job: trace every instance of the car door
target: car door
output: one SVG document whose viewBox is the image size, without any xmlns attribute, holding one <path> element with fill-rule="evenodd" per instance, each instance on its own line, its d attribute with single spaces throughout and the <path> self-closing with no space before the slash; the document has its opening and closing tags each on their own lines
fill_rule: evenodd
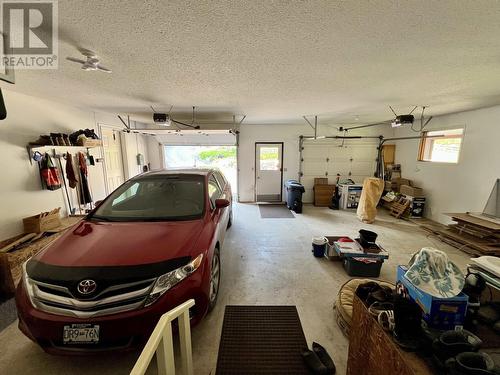
<svg viewBox="0 0 500 375">
<path fill-rule="evenodd" d="M 208 181 L 208 192 L 210 203 L 211 217 L 215 225 L 215 232 L 216 237 L 222 245 L 223 241 L 224 241 L 226 229 L 229 218 L 229 211 L 228 207 L 223 208 L 218 210 L 215 207 L 215 203 L 216 199 L 222 198 L 227 199 L 214 174 L 210 174 Z"/>
</svg>

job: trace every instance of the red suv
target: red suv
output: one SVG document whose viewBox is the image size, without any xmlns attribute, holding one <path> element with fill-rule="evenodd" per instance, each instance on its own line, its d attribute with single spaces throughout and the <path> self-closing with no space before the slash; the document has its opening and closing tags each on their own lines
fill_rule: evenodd
<svg viewBox="0 0 500 375">
<path fill-rule="evenodd" d="M 192 297 L 197 302 L 190 313 L 192 324 L 196 323 L 216 304 L 220 279 L 220 252 L 227 228 L 232 224 L 232 201 L 230 185 L 220 171 L 211 169 L 195 170 L 157 171 L 143 174 L 127 181 L 105 199 L 81 222 L 24 264 L 23 278 L 17 289 L 16 296 L 20 330 L 49 353 L 91 353 L 97 351 L 132 348 L 146 341 L 162 314 Z"/>
</svg>

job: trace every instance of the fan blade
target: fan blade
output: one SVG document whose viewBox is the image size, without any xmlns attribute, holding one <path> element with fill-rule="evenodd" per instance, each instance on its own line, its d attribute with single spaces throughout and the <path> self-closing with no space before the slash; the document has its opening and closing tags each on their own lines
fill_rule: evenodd
<svg viewBox="0 0 500 375">
<path fill-rule="evenodd" d="M 67 60 L 70 61 L 82 64 L 84 64 L 87 62 L 81 59 L 70 57 L 66 57 Z"/>
<path fill-rule="evenodd" d="M 110 73 L 112 73 L 112 70 L 105 67 L 99 64 L 98 65 L 97 63 L 96 68 L 99 70 L 103 72 Z"/>
</svg>

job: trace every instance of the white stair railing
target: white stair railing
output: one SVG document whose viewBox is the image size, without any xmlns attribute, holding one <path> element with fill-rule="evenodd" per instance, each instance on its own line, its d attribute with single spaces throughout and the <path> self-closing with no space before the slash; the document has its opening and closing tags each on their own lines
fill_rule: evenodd
<svg viewBox="0 0 500 375">
<path fill-rule="evenodd" d="M 189 375 L 193 375 L 192 351 L 189 312 L 189 308 L 195 305 L 195 301 L 191 299 L 162 315 L 132 370 L 129 375 L 144 375 L 147 370 L 154 355 L 156 352 L 158 371 L 158 375 L 175 375 L 175 369 L 172 326 L 172 321 L 178 318 L 179 334 L 182 365 L 184 374 Z"/>
</svg>

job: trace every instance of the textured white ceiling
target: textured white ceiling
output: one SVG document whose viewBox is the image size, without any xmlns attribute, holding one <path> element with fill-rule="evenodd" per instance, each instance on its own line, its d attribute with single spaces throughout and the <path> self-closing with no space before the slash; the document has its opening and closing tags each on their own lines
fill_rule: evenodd
<svg viewBox="0 0 500 375">
<path fill-rule="evenodd" d="M 443 0 L 439 1 L 332 1 L 221 1 L 189 0 L 177 1 L 113 0 L 99 1 L 59 0 L 60 46 L 59 70 L 54 71 L 17 71 L 15 87 L 2 86 L 37 96 L 42 96 L 104 111 L 134 114 L 134 119 L 149 119 L 149 105 L 154 104 L 159 109 L 168 109 L 173 103 L 175 116 L 189 118 L 192 104 L 197 106 L 201 116 L 230 122 L 233 113 L 247 115 L 246 123 L 304 122 L 301 116 L 319 114 L 321 122 L 354 123 L 356 115 L 361 123 L 390 119 L 389 104 L 399 112 L 407 112 L 415 105 L 428 105 L 430 114 L 440 114 L 493 105 L 500 103 L 500 3 L 496 1 Z M 93 49 L 101 56 L 103 65 L 113 68 L 113 74 L 80 71 L 79 66 L 62 59 L 68 56 L 79 57 L 77 46 Z"/>
</svg>

